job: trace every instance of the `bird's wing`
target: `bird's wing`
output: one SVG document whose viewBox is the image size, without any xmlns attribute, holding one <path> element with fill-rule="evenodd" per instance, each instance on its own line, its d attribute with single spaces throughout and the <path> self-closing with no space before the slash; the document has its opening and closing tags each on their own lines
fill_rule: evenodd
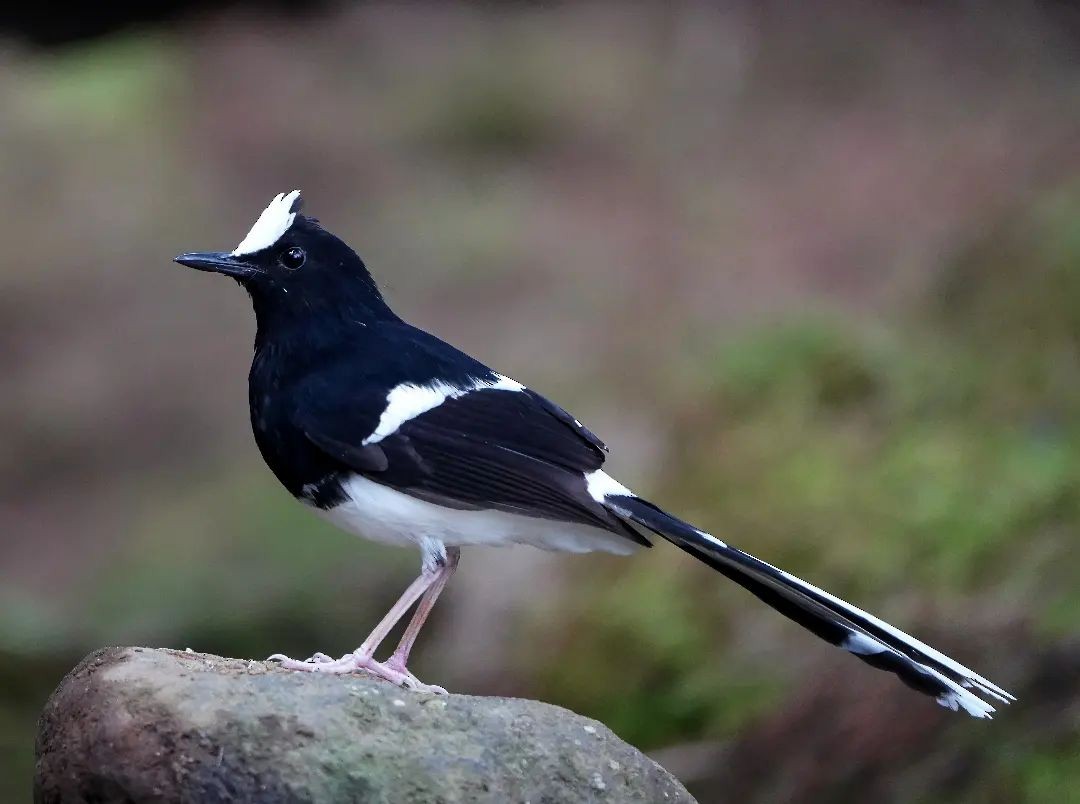
<svg viewBox="0 0 1080 804">
<path fill-rule="evenodd" d="M 492 509 L 521 515 L 590 525 L 609 530 L 646 545 L 647 540 L 608 511 L 589 493 L 587 476 L 601 467 L 605 456 L 603 443 L 569 414 L 540 395 L 514 383 L 502 388 L 481 386 L 460 393 L 446 392 L 442 401 L 400 422 L 388 433 L 372 427 L 370 411 L 363 415 L 346 410 L 308 409 L 298 412 L 296 422 L 313 444 L 352 471 L 420 499 L 459 509 Z M 409 400 L 395 399 L 401 410 L 409 411 Z M 417 400 L 424 393 L 431 389 L 416 388 Z"/>
</svg>

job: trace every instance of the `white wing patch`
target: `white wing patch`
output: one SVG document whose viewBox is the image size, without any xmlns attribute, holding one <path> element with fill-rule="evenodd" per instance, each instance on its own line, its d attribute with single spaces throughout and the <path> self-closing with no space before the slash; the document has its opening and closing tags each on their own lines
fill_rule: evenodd
<svg viewBox="0 0 1080 804">
<path fill-rule="evenodd" d="M 587 490 L 590 496 L 596 501 L 603 504 L 608 495 L 634 497 L 635 495 L 627 488 L 603 471 L 599 469 L 585 475 Z"/>
<path fill-rule="evenodd" d="M 497 380 L 477 386 L 478 388 L 483 387 L 499 390 L 515 391 L 517 392 L 525 390 L 525 386 L 510 378 L 496 373 Z"/>
<path fill-rule="evenodd" d="M 277 242 L 293 223 L 296 213 L 291 211 L 294 203 L 300 195 L 299 189 L 286 194 L 279 194 L 273 199 L 255 222 L 248 233 L 232 253 L 235 257 L 253 253 L 268 248 Z"/>
<path fill-rule="evenodd" d="M 524 386 L 505 376 L 497 374 L 495 380 L 475 380 L 463 386 L 458 386 L 439 381 L 426 385 L 403 383 L 391 389 L 387 396 L 387 404 L 374 431 L 362 441 L 364 445 L 376 443 L 391 435 L 406 422 L 442 404 L 447 400 L 461 397 L 473 391 L 487 389 L 502 390 L 518 392 L 524 390 Z"/>
</svg>

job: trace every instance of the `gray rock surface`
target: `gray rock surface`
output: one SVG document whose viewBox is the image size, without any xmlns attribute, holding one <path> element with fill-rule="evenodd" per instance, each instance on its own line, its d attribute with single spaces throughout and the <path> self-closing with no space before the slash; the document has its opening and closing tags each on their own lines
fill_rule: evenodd
<svg viewBox="0 0 1080 804">
<path fill-rule="evenodd" d="M 526 802 L 550 804 L 557 802 L 692 802 L 691 797 L 670 774 L 600 724 L 554 706 L 526 700 L 455 695 L 440 697 L 411 692 L 362 675 L 341 677 L 298 674 L 266 664 L 195 653 L 138 648 L 106 648 L 89 655 L 63 681 L 44 709 L 38 734 L 34 797 L 41 804 L 135 802 L 320 802 Z"/>
</svg>

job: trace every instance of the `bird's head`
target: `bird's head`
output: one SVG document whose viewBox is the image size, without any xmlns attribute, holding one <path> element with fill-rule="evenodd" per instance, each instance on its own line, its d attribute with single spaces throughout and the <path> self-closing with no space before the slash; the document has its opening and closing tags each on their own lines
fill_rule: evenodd
<svg viewBox="0 0 1080 804">
<path fill-rule="evenodd" d="M 317 221 L 301 214 L 302 199 L 298 190 L 275 196 L 237 247 L 232 252 L 188 252 L 175 257 L 175 262 L 200 270 L 219 273 L 233 278 L 250 293 L 260 323 L 304 319 L 318 316 L 323 321 L 337 313 L 355 320 L 393 316 L 361 259 L 347 244 L 320 226 Z"/>
</svg>

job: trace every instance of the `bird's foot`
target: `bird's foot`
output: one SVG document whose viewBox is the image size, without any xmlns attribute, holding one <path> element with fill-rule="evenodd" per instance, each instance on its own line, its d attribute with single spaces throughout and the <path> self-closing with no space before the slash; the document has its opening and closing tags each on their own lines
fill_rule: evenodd
<svg viewBox="0 0 1080 804">
<path fill-rule="evenodd" d="M 335 660 L 325 654 L 318 653 L 304 661 L 296 660 L 282 654 L 274 654 L 267 659 L 278 662 L 282 668 L 296 671 L 337 674 L 346 674 L 356 672 L 364 672 L 410 690 L 435 694 L 448 694 L 445 689 L 436 685 L 424 684 L 402 665 L 392 659 L 385 663 L 379 662 L 369 655 L 354 652 Z"/>
<path fill-rule="evenodd" d="M 445 687 L 438 686 L 437 684 L 425 684 L 413 675 L 405 665 L 404 661 L 395 654 L 381 664 L 392 672 L 401 674 L 405 679 L 403 686 L 407 686 L 410 689 L 419 689 L 420 692 L 429 693 L 433 695 L 450 695 L 446 691 Z"/>
<path fill-rule="evenodd" d="M 339 660 L 335 660 L 323 652 L 317 652 L 310 657 L 304 660 L 297 660 L 280 653 L 274 654 L 268 657 L 267 661 L 275 661 L 280 663 L 282 667 L 295 670 L 303 670 L 312 671 L 318 669 L 325 672 L 327 669 L 326 665 L 337 664 Z M 316 669 L 316 665 L 321 666 Z"/>
</svg>

